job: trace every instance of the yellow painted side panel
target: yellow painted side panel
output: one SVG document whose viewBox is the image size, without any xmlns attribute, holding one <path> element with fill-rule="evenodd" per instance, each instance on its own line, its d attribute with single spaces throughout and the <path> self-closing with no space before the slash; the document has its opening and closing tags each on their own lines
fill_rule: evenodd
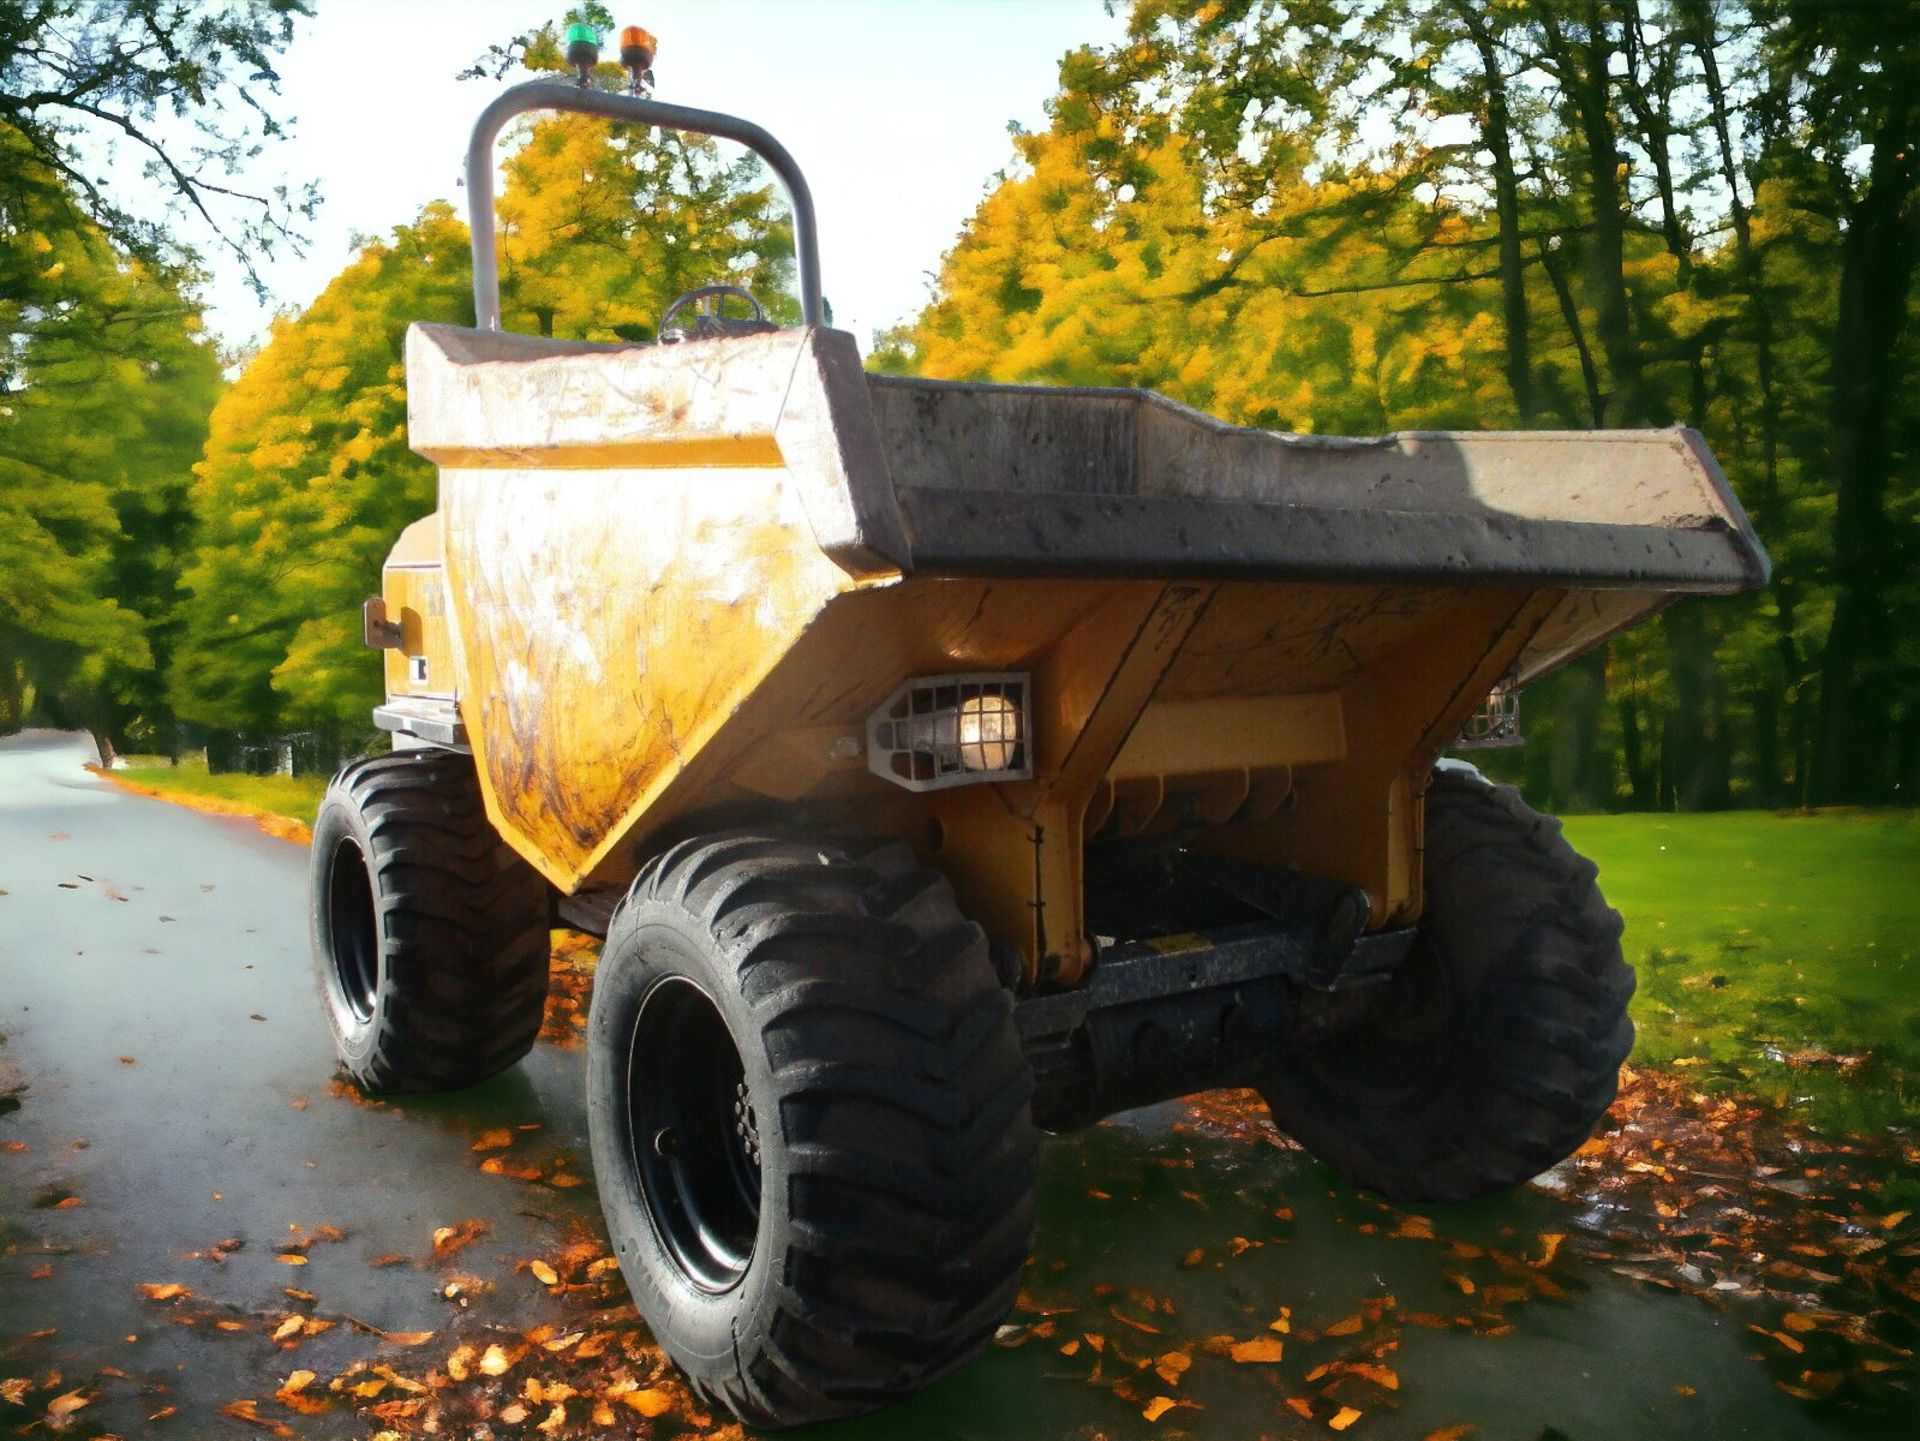
<svg viewBox="0 0 1920 1441">
<path fill-rule="evenodd" d="M 560 887 L 570 891 L 749 696 L 833 596 L 857 584 L 820 552 L 785 469 L 442 470 L 447 582 L 457 595 L 463 717 L 477 757 L 490 812 L 505 838 Z"/>
<path fill-rule="evenodd" d="M 451 627 L 448 616 L 443 571 L 439 566 L 389 566 L 383 574 L 382 592 L 390 619 L 397 619 L 401 627 L 401 646 L 384 651 L 385 684 L 388 695 L 455 699 L 457 690 Z"/>
<path fill-rule="evenodd" d="M 869 773 L 866 757 L 866 719 L 906 678 L 964 671 L 1042 671 L 1063 636 L 1097 622 L 1100 614 L 1134 592 L 1149 597 L 1159 589 L 1150 583 L 1107 581 L 995 581 L 934 578 L 856 587 L 832 600 L 698 755 L 691 755 L 671 786 L 639 821 L 643 832 L 674 826 L 689 809 L 757 796 L 789 801 L 828 790 L 870 808 L 869 829 L 888 829 L 903 806 L 924 819 L 929 802 Z M 1045 745 L 1036 752 L 1042 769 L 1055 762 Z M 623 877 L 611 865 L 599 879 L 612 883 Z M 974 788 L 998 799 L 1004 786 Z M 902 814 L 898 826 L 923 830 Z"/>
<path fill-rule="evenodd" d="M 1560 599 L 1562 592 L 1483 587 L 1441 590 L 1389 632 L 1379 632 L 1371 618 L 1359 628 L 1371 638 L 1353 641 L 1354 655 L 1366 663 L 1352 667 L 1342 690 L 1345 761 L 1303 769 L 1282 811 L 1260 821 L 1220 828 L 1200 843 L 1261 865 L 1288 859 L 1317 874 L 1363 887 L 1370 893 L 1375 924 L 1411 924 L 1421 910 L 1422 801 L 1432 761 L 1491 686 L 1512 667 L 1514 658 Z M 1270 674 L 1275 689 L 1287 688 L 1280 652 L 1257 647 L 1244 658 L 1243 675 Z M 1315 652 L 1314 668 L 1333 664 L 1349 644 L 1335 633 Z M 1249 606 L 1285 600 L 1283 587 L 1251 587 L 1242 598 Z M 1296 634 L 1290 620 L 1281 629 Z"/>
<path fill-rule="evenodd" d="M 1304 764 L 1342 762 L 1348 755 L 1341 693 L 1321 692 L 1190 700 L 1157 700 L 1145 709 L 1108 773 L 1115 780 L 1226 771 L 1230 769 L 1261 770 Z"/>
</svg>

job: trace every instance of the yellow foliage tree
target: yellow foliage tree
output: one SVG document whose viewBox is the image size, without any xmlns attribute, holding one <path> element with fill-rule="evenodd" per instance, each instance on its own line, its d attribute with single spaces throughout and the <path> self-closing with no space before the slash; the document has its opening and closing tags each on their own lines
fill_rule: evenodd
<svg viewBox="0 0 1920 1441">
<path fill-rule="evenodd" d="M 888 338 L 877 365 L 944 378 L 1148 387 L 1238 423 L 1302 431 L 1373 432 L 1384 428 L 1496 424 L 1512 413 L 1495 363 L 1503 340 L 1486 295 L 1453 283 L 1437 248 L 1472 234 L 1476 219 L 1441 202 L 1416 200 L 1409 171 L 1307 175 L 1304 162 L 1267 176 L 1261 193 L 1228 205 L 1201 145 L 1172 126 L 1136 128 L 1119 165 L 1105 118 L 1076 131 L 1067 122 L 1080 108 L 1059 102 L 1051 129 L 1017 139 L 1022 168 L 987 196 L 942 265 L 933 301 L 914 324 Z"/>
<path fill-rule="evenodd" d="M 378 587 L 380 563 L 399 531 L 434 505 L 433 468 L 406 448 L 403 350 L 406 327 L 414 321 L 473 323 L 468 229 L 445 203 L 436 202 L 386 240 L 370 241 L 304 313 L 281 322 L 217 407 L 193 494 L 200 529 L 195 561 L 183 580 L 183 643 L 173 679 L 180 714 L 219 728 L 268 733 L 297 725 L 361 731 L 382 690 L 377 659 L 360 644 L 359 602 Z M 591 340 L 649 339 L 664 307 L 686 289 L 720 281 L 754 288 L 777 316 L 791 316 L 792 229 L 753 161 L 728 162 L 714 144 L 566 116 L 523 126 L 507 162 L 499 212 L 504 320 L 507 328 Z"/>
</svg>

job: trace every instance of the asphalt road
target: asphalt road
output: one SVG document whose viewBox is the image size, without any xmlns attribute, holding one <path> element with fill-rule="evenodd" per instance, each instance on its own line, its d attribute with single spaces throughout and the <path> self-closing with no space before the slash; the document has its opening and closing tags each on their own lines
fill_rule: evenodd
<svg viewBox="0 0 1920 1441">
<path fill-rule="evenodd" d="M 469 1149 L 478 1128 L 538 1123 L 562 1150 L 584 1150 L 585 1116 L 575 1056 L 546 1046 L 511 1074 L 465 1094 L 375 1108 L 332 1094 L 333 1054 L 308 969 L 305 898 L 307 851 L 236 819 L 207 816 L 123 792 L 82 769 L 92 747 L 75 736 L 32 734 L 0 742 L 0 1062 L 27 1084 L 16 1111 L 0 1117 L 0 1140 L 27 1146 L 0 1159 L 0 1374 L 28 1374 L 53 1364 L 77 1382 L 109 1366 L 171 1389 L 164 1397 L 110 1384 L 86 1419 L 133 1433 L 151 1412 L 175 1404 L 184 1418 L 277 1385 L 290 1367 L 265 1328 L 293 1310 L 286 1286 L 318 1293 L 326 1309 L 389 1331 L 434 1330 L 449 1320 L 441 1273 L 367 1264 L 379 1256 L 426 1257 L 436 1228 L 483 1216 L 491 1234 L 460 1256 L 462 1272 L 500 1283 L 513 1280 L 512 1261 L 552 1248 L 571 1219 L 594 1216 L 591 1189 L 502 1192 L 502 1181 L 475 1168 Z M 178 1283 L 248 1324 L 243 1331 L 176 1324 L 137 1287 Z M 368 1333 L 337 1326 L 298 1359 L 309 1368 L 367 1350 Z M 532 1310 L 540 1293 L 502 1283 L 473 1302 L 505 1324 Z M 275 1250 L 329 1224 L 346 1239 L 312 1246 L 302 1267 L 279 1261 Z M 205 1249 L 230 1238 L 243 1243 L 221 1263 L 205 1259 Z M 48 1327 L 59 1334 L 27 1343 L 18 1338 Z"/>
<path fill-rule="evenodd" d="M 32 1381 L 32 1407 L 0 1405 L 0 1428 L 44 1426 L 46 1396 L 76 1387 L 86 1399 L 68 1434 L 258 1435 L 217 1409 L 238 1398 L 269 1398 L 296 1365 L 326 1378 L 369 1358 L 421 1370 L 439 1363 L 453 1337 L 575 1323 L 580 1295 L 532 1282 L 524 1261 L 601 1235 L 591 1184 L 555 1185 L 587 1170 L 579 1053 L 544 1043 L 510 1075 L 459 1096 L 372 1106 L 338 1084 L 306 957 L 305 850 L 231 821 L 131 795 L 84 771 L 85 741 L 42 733 L 0 740 L 0 1089 L 0 1203 L 0 1378 Z M 1318 1396 L 1309 1367 L 1354 1327 L 1455 1306 L 1467 1247 L 1535 1253 L 1573 1208 L 1539 1190 L 1447 1214 L 1438 1243 L 1397 1238 L 1380 1207 L 1338 1187 L 1299 1153 L 1193 1131 L 1170 1106 L 1049 1145 L 1031 1298 L 1059 1316 L 1023 1313 L 1000 1347 L 909 1406 L 844 1430 L 850 1434 L 968 1437 L 1328 1435 L 1329 1402 L 1303 1417 L 1287 1398 Z M 1838 1434 L 1772 1386 L 1739 1319 L 1591 1268 L 1509 1305 L 1500 1322 L 1394 1326 L 1368 1354 L 1392 1368 L 1394 1386 L 1355 1380 L 1349 1437 L 1414 1438 L 1471 1422 L 1483 1438 L 1796 1437 Z M 1283 1307 L 1292 1320 L 1285 1365 L 1233 1364 L 1210 1338 L 1269 1334 Z M 364 1436 L 381 1427 L 365 1414 L 302 1415 L 259 1399 L 260 1412 L 299 1436 Z M 483 1172 L 476 1139 L 512 1127 L 515 1154 L 537 1153 L 532 1178 Z M 451 1265 L 431 1260 L 434 1231 L 474 1218 L 489 1229 Z M 622 1412 L 621 1430 L 677 1435 L 686 1416 L 644 1422 Z M 274 1338 L 298 1314 L 335 1319 L 320 1335 Z M 186 1286 L 192 1305 L 154 1300 L 141 1286 Z M 1148 1420 L 1141 1405 L 1158 1391 L 1183 1404 Z M 436 1333 L 409 1346 L 376 1333 Z"/>
</svg>

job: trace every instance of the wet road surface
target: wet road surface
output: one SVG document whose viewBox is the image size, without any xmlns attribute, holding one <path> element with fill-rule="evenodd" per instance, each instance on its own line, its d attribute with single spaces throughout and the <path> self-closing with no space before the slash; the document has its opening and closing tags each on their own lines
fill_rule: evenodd
<svg viewBox="0 0 1920 1441">
<path fill-rule="evenodd" d="M 66 1423 L 67 1434 L 359 1436 L 420 1429 L 447 1388 L 450 1351 L 524 1337 L 489 1396 L 449 1403 L 441 1435 L 590 1434 L 608 1421 L 572 1355 L 608 1327 L 617 1432 L 676 1436 L 709 1424 L 661 1366 L 608 1276 L 587 1162 L 580 1052 L 546 1042 L 510 1075 L 459 1096 L 374 1105 L 338 1083 L 306 956 L 305 849 L 228 820 L 128 794 L 83 770 L 85 741 L 41 732 L 0 742 L 0 1429 Z M 1192 1125 L 1186 1108 L 1169 1105 L 1048 1146 L 1036 1254 L 1022 1308 L 986 1357 L 904 1407 L 833 1432 L 872 1437 L 1253 1436 L 1489 1437 L 1804 1437 L 1861 1433 L 1777 1391 L 1740 1316 L 1556 1255 L 1574 1209 L 1544 1190 L 1433 1215 L 1439 1226 L 1339 1188 L 1301 1153 Z M 289 1374 L 372 1386 L 333 1394 L 331 1409 L 272 1399 Z M 576 1392 L 542 1391 L 541 1368 L 565 1363 Z M 658 1385 L 672 1406 L 650 1417 L 633 1390 Z M 461 1237 L 434 1233 L 478 1219 L 486 1232 L 456 1252 Z M 529 1260 L 556 1258 L 554 1286 Z"/>
</svg>

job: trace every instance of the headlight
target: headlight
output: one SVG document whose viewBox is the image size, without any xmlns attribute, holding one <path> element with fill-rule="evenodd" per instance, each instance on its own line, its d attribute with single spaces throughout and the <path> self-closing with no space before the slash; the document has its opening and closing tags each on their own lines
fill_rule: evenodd
<svg viewBox="0 0 1920 1441">
<path fill-rule="evenodd" d="M 908 789 L 922 791 L 966 783 L 1030 778 L 1028 674 L 1010 673 L 929 677 L 912 680 L 898 688 L 868 720 L 868 758 L 871 771 Z"/>
</svg>

